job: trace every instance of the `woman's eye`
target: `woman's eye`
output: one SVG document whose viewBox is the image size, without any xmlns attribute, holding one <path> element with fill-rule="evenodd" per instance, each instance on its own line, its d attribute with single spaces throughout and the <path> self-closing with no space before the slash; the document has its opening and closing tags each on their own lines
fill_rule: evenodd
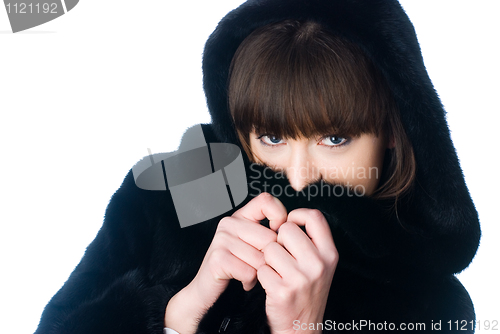
<svg viewBox="0 0 500 334">
<path fill-rule="evenodd" d="M 276 136 L 272 135 L 263 135 L 258 138 L 264 143 L 264 144 L 272 146 L 280 144 L 283 140 L 280 138 Z"/>
<path fill-rule="evenodd" d="M 343 137 L 335 136 L 328 136 L 322 139 L 322 144 L 327 146 L 334 147 L 342 146 L 348 142 L 348 139 Z"/>
</svg>

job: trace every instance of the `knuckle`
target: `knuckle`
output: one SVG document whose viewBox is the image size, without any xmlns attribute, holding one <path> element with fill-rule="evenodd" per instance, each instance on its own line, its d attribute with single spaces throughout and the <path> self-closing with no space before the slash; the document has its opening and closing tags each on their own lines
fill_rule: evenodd
<svg viewBox="0 0 500 334">
<path fill-rule="evenodd" d="M 262 250 L 262 251 L 265 257 L 266 253 L 272 253 L 276 246 L 278 246 L 280 245 L 276 242 L 275 241 L 268 243 Z"/>
<path fill-rule="evenodd" d="M 321 211 L 320 211 L 317 209 L 311 209 L 309 210 L 309 214 L 313 219 L 317 220 L 318 219 L 323 219 L 324 217 L 324 216 Z"/>
<path fill-rule="evenodd" d="M 267 244 L 261 251 L 261 252 L 263 256 L 264 261 L 265 263 L 268 258 L 269 258 L 270 250 L 270 245 L 272 243 Z"/>
<path fill-rule="evenodd" d="M 248 266 L 247 265 L 241 274 L 241 276 L 242 282 L 247 283 L 249 283 L 255 280 L 257 275 L 257 271 L 253 268 Z"/>
<path fill-rule="evenodd" d="M 223 265 L 223 264 L 227 262 L 227 260 L 228 252 L 225 250 L 221 248 L 215 248 L 217 249 L 213 249 L 210 255 L 210 262 L 216 266 L 218 267 Z"/>
<path fill-rule="evenodd" d="M 280 246 L 279 245 L 278 243 L 273 241 L 273 242 L 268 243 L 262 250 L 262 251 L 264 262 L 267 262 L 273 254 L 275 252 L 276 246 Z"/>
<path fill-rule="evenodd" d="M 257 266 L 257 268 L 259 268 L 266 264 L 264 253 L 260 252 L 259 252 L 255 255 L 255 259 L 254 260 Z"/>
<path fill-rule="evenodd" d="M 293 233 L 294 229 L 297 229 L 298 227 L 295 223 L 291 222 L 284 222 L 279 228 L 279 233 L 281 237 L 286 237 L 291 233 Z"/>
<path fill-rule="evenodd" d="M 276 297 L 279 302 L 285 304 L 286 304 L 290 303 L 293 299 L 294 294 L 291 289 L 283 287 L 276 290 Z"/>
<path fill-rule="evenodd" d="M 280 232 L 284 232 L 286 233 L 293 229 L 296 225 L 295 223 L 289 222 L 284 222 L 280 227 Z"/>
<path fill-rule="evenodd" d="M 263 193 L 259 194 L 257 198 L 259 198 L 261 200 L 272 200 L 273 196 L 270 193 L 266 192 L 261 192 Z"/>
<path fill-rule="evenodd" d="M 224 230 L 221 230 L 216 233 L 214 237 L 213 242 L 214 247 L 218 248 L 222 247 L 222 248 L 226 247 L 230 244 L 231 234 Z"/>
<path fill-rule="evenodd" d="M 267 229 L 262 235 L 262 240 L 264 240 L 267 244 L 278 241 L 277 240 L 277 234 L 273 231 L 269 229 Z"/>
<path fill-rule="evenodd" d="M 229 230 L 229 226 L 230 226 L 232 220 L 231 217 L 223 217 L 219 222 L 219 223 L 217 227 L 217 231 L 225 231 Z"/>
<path fill-rule="evenodd" d="M 266 192 L 262 192 L 258 197 L 258 199 L 262 204 L 263 205 L 272 205 L 274 202 L 274 197 L 270 194 Z"/>
<path fill-rule="evenodd" d="M 310 273 L 312 278 L 312 279 L 316 280 L 321 278 L 324 277 L 327 271 L 327 267 L 326 264 L 320 261 L 318 261 L 312 268 Z"/>
<path fill-rule="evenodd" d="M 287 212 L 285 208 L 284 210 L 283 206 L 279 213 L 279 217 L 278 215 L 277 220 L 284 221 L 286 221 L 288 217 L 288 213 Z M 277 201 L 279 201 L 278 198 Z"/>
<path fill-rule="evenodd" d="M 339 254 L 336 248 L 331 252 L 330 251 L 326 260 L 328 264 L 328 265 L 332 266 L 336 266 L 338 264 L 339 258 Z"/>
</svg>

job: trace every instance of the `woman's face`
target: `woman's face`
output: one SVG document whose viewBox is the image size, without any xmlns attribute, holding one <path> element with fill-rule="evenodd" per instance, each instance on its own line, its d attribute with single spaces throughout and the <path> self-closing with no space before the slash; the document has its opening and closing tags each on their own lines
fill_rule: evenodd
<svg viewBox="0 0 500 334">
<path fill-rule="evenodd" d="M 295 190 L 299 191 L 307 185 L 321 179 L 331 183 L 339 183 L 353 188 L 357 194 L 370 195 L 376 190 L 381 176 L 385 150 L 391 145 L 382 136 L 378 137 L 372 134 L 364 134 L 356 138 L 344 138 L 332 135 L 332 136 L 312 138 L 300 138 L 296 140 L 276 137 L 272 135 L 260 135 L 253 132 L 250 136 L 250 147 L 255 160 L 266 164 L 274 169 L 285 171 L 291 185 Z"/>
</svg>

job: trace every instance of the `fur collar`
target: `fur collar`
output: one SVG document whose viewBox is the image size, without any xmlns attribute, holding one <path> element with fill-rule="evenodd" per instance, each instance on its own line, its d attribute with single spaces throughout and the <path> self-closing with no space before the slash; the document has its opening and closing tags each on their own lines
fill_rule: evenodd
<svg viewBox="0 0 500 334">
<path fill-rule="evenodd" d="M 263 191 L 270 192 L 283 203 L 289 212 L 297 208 L 310 208 L 319 210 L 327 217 L 340 258 L 330 293 L 325 319 L 348 322 L 359 319 L 401 322 L 418 320 L 430 323 L 442 316 L 442 312 L 447 312 L 448 316 L 459 319 L 473 319 L 474 315 L 471 302 L 465 290 L 451 275 L 464 269 L 473 257 L 477 247 L 477 240 L 470 236 L 477 232 L 475 224 L 460 227 L 436 228 L 437 223 L 426 223 L 412 201 L 401 203 L 397 212 L 383 202 L 373 200 L 369 197 L 353 195 L 353 191 L 345 187 L 317 182 L 298 192 L 294 192 L 284 174 L 274 172 L 263 166 L 251 164 L 245 159 L 249 195 L 246 200 L 233 210 L 239 209 Z M 152 263 L 165 264 L 157 267 L 160 272 L 154 273 L 154 267 L 151 275 L 174 291 L 181 288 L 194 277 L 209 246 L 221 216 L 186 228 L 180 228 L 175 217 L 173 205 L 168 197 L 158 192 L 142 192 L 148 205 L 146 211 L 160 215 L 149 219 L 159 226 L 153 228 L 160 237 L 156 242 L 162 243 Z M 250 292 L 243 291 L 239 282 L 234 281 L 204 317 L 200 324 L 198 333 L 212 333 L 229 317 L 232 322 L 227 333 L 268 333 L 264 309 L 265 293 L 259 285 Z M 202 125 L 208 143 L 217 139 L 211 125 Z M 404 309 L 397 306 L 407 303 Z M 439 215 L 433 222 L 439 222 Z"/>
</svg>

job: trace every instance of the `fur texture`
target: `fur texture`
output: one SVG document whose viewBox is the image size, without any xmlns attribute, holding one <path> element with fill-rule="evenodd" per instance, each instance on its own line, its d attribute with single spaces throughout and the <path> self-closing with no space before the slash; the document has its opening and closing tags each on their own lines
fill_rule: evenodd
<svg viewBox="0 0 500 334">
<path fill-rule="evenodd" d="M 324 319 L 341 324 L 365 320 L 374 323 L 426 323 L 426 331 L 431 332 L 431 325 L 441 321 L 442 331 L 450 330 L 448 321 L 468 321 L 467 332 L 472 332 L 470 321 L 475 319 L 472 303 L 466 291 L 453 275 L 467 267 L 477 251 L 480 235 L 478 216 L 467 189 L 450 136 L 442 106 L 425 69 L 412 25 L 396 0 L 249 0 L 224 18 L 207 42 L 203 60 L 204 84 L 213 124 L 203 126 L 207 141 L 238 143 L 227 107 L 226 89 L 229 64 L 239 44 L 254 29 L 265 24 L 290 18 L 319 20 L 334 31 L 359 44 L 384 74 L 394 94 L 405 128 L 414 147 L 417 163 L 417 186 L 411 200 L 402 203 L 397 216 L 386 209 L 385 204 L 364 197 L 324 196 L 307 197 L 315 187 L 331 195 L 333 186 L 316 184 L 293 196 L 275 194 L 289 211 L 301 207 L 320 209 L 329 222 L 340 257 L 331 288 Z M 103 226 L 69 279 L 46 307 L 36 334 L 49 333 L 162 333 L 165 308 L 170 298 L 193 279 L 209 246 L 221 216 L 204 223 L 181 229 L 168 191 L 147 191 L 136 188 L 131 171 L 108 205 Z M 269 333 L 265 313 L 265 293 L 258 284 L 251 292 L 245 292 L 238 281 L 234 281 L 200 322 L 198 333 L 218 333 L 222 322 L 230 319 L 224 333 Z M 290 183 L 277 174 L 267 172 L 263 177 L 264 167 L 251 166 L 246 162 L 250 195 L 240 207 L 260 192 L 279 184 L 282 190 Z"/>
</svg>

